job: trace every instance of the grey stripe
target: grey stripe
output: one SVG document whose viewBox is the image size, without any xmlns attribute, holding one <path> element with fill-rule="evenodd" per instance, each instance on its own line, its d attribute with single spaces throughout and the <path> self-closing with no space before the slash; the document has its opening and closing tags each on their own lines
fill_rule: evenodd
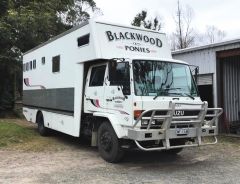
<svg viewBox="0 0 240 184">
<path fill-rule="evenodd" d="M 62 111 L 74 112 L 74 88 L 58 88 L 56 89 L 48 89 L 28 90 L 24 90 L 23 93 L 23 104 L 26 106 L 32 106 L 41 108 L 52 109 Z"/>
</svg>

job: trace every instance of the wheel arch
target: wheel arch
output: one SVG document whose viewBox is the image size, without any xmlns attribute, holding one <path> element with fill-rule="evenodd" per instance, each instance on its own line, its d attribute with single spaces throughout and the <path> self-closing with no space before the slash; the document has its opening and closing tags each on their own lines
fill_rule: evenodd
<svg viewBox="0 0 240 184">
<path fill-rule="evenodd" d="M 102 120 L 101 122 L 106 121 L 108 121 L 110 123 L 114 130 L 118 138 L 122 138 L 127 136 L 127 132 L 126 129 L 125 129 L 118 123 L 118 119 L 116 118 L 117 117 L 111 114 L 101 113 L 95 112 L 97 113 L 93 113 L 93 116 L 103 119 Z M 98 127 L 100 126 L 100 122 L 99 124 Z"/>
</svg>

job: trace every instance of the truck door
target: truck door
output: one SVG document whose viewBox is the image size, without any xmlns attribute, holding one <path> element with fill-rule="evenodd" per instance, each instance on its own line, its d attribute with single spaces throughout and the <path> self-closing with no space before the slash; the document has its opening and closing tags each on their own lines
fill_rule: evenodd
<svg viewBox="0 0 240 184">
<path fill-rule="evenodd" d="M 105 93 L 107 112 L 114 114 L 118 117 L 119 121 L 123 124 L 129 125 L 130 121 L 131 121 L 132 107 L 132 98 L 130 86 L 130 75 L 129 64 L 126 62 L 117 63 L 115 62 L 111 63 L 111 61 L 108 66 L 108 82 L 106 82 Z M 117 66 L 113 67 L 111 66 L 112 64 Z"/>
<path fill-rule="evenodd" d="M 105 110 L 106 101 L 104 99 L 105 86 L 104 82 L 105 78 L 106 64 L 101 64 L 103 65 L 97 65 L 90 68 L 87 77 L 85 89 L 84 100 L 84 112 L 87 113 L 100 112 L 104 112 Z"/>
</svg>

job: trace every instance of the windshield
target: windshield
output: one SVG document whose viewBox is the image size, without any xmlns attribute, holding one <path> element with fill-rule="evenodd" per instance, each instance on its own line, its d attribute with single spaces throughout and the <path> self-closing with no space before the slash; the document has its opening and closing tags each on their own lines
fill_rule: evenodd
<svg viewBox="0 0 240 184">
<path fill-rule="evenodd" d="M 183 96 L 187 96 L 189 95 L 194 96 L 198 96 L 198 94 L 195 83 L 192 76 L 188 65 L 161 61 L 137 60 L 133 61 L 133 70 L 134 80 L 135 94 L 138 96 Z"/>
</svg>

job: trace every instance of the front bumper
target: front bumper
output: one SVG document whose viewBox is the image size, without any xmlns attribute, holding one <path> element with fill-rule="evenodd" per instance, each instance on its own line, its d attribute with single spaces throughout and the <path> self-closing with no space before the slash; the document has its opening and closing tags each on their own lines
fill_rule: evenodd
<svg viewBox="0 0 240 184">
<path fill-rule="evenodd" d="M 208 108 L 207 101 L 202 104 L 179 103 L 169 102 L 169 109 L 153 109 L 145 111 L 140 116 L 136 121 L 132 128 L 128 128 L 128 138 L 134 140 L 137 146 L 141 149 L 145 151 L 159 150 L 179 148 L 204 145 L 215 144 L 218 142 L 216 136 L 218 133 L 218 117 L 222 114 L 223 110 L 220 108 Z M 194 116 L 174 116 L 174 111 L 180 109 L 175 107 L 181 105 L 185 106 L 179 110 L 188 111 L 199 111 L 199 114 Z M 139 143 L 142 141 L 152 141 L 150 140 L 162 141 L 162 146 L 149 148 L 144 147 Z M 170 145 L 171 139 L 190 139 L 195 141 L 191 144 L 177 145 Z M 160 128 L 156 129 L 152 129 L 152 122 L 156 120 L 161 120 L 162 124 Z M 211 136 L 215 138 L 213 142 L 203 143 L 201 138 L 207 136 Z M 148 120 L 148 125 L 146 129 L 141 129 L 140 124 L 142 120 Z M 157 111 L 167 111 L 166 115 L 155 115 Z M 177 125 L 187 125 L 185 124 L 192 125 L 185 128 L 177 128 Z M 180 129 L 184 129 L 184 133 L 179 134 Z M 146 117 L 143 115 L 149 114 L 150 112 L 151 116 Z M 208 114 L 210 111 L 215 113 Z M 172 128 L 174 124 L 175 128 Z"/>
</svg>

